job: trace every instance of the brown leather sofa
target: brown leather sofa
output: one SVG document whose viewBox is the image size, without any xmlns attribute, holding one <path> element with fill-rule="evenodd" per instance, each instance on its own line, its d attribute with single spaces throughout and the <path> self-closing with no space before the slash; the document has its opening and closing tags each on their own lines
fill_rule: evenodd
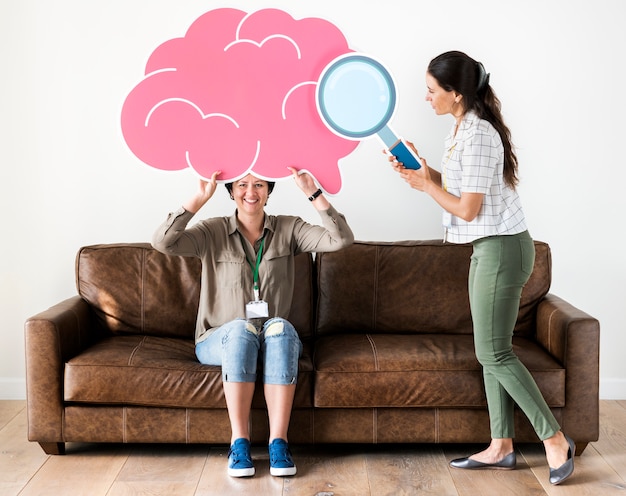
<svg viewBox="0 0 626 496">
<path fill-rule="evenodd" d="M 289 317 L 305 343 L 289 435 L 290 443 L 483 443 L 490 439 L 482 375 L 473 351 L 472 328 L 466 287 L 471 247 L 426 240 L 389 243 L 358 242 L 341 252 L 296 257 L 297 288 Z M 199 290 L 199 260 L 162 255 L 147 244 L 119 244 L 82 247 L 76 258 L 77 295 L 33 317 L 25 323 L 27 381 L 28 439 L 39 443 L 46 453 L 64 453 L 66 442 L 157 443 L 195 443 L 228 444 L 231 434 L 218 367 L 199 365 L 194 354 L 193 334 Z M 514 341 L 515 351 L 528 367 L 565 432 L 576 441 L 578 454 L 599 435 L 599 321 L 548 292 L 551 281 L 551 254 L 548 244 L 536 241 L 537 255 L 534 271 L 523 295 Z M 267 443 L 268 426 L 262 388 L 257 388 L 252 415 L 252 442 Z M 516 412 L 517 442 L 538 442 L 526 418 Z"/>
</svg>

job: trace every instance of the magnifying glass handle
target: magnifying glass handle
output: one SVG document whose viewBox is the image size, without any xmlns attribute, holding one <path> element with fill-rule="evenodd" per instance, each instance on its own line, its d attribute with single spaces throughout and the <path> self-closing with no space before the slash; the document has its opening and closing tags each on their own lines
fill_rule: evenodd
<svg viewBox="0 0 626 496">
<path fill-rule="evenodd" d="M 386 124 L 376 135 L 382 140 L 385 145 L 387 149 L 391 148 L 396 142 L 399 138 L 391 128 Z"/>
<path fill-rule="evenodd" d="M 388 153 L 396 157 L 398 161 L 402 163 L 406 169 L 417 169 L 421 168 L 421 159 L 408 145 L 405 140 L 397 136 L 389 126 L 387 124 L 376 134 L 386 146 Z"/>
</svg>

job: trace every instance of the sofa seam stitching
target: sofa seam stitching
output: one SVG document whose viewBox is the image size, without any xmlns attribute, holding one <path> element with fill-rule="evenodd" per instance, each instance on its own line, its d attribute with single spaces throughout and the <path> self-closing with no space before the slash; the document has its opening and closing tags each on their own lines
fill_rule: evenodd
<svg viewBox="0 0 626 496">
<path fill-rule="evenodd" d="M 373 444 L 377 444 L 378 440 L 377 439 L 377 433 L 378 413 L 378 408 L 374 406 L 373 411 L 373 434 L 372 432 L 373 438 Z"/>
<path fill-rule="evenodd" d="M 186 443 L 190 445 L 190 410 L 189 408 L 185 408 L 185 412 L 186 432 Z"/>
<path fill-rule="evenodd" d="M 367 332 L 366 337 L 367 339 L 370 344 L 372 350 L 374 361 L 374 365 L 376 372 L 380 371 L 379 361 L 378 358 L 377 349 L 375 343 L 371 334 Z"/>
<path fill-rule="evenodd" d="M 378 287 L 379 265 L 380 247 L 376 247 L 375 253 L 374 268 L 374 280 L 373 284 L 374 286 L 372 310 L 372 328 L 375 332 L 377 329 L 377 313 L 378 293 L 379 289 Z"/>
<path fill-rule="evenodd" d="M 552 338 L 552 319 L 554 315 L 558 310 L 557 308 L 554 308 L 550 314 L 548 321 L 548 350 L 551 354 L 553 353 Z"/>
<path fill-rule="evenodd" d="M 141 266 L 141 328 L 142 332 L 145 332 L 145 285 L 146 287 L 145 280 L 145 273 L 146 257 L 147 251 L 142 249 Z"/>
<path fill-rule="evenodd" d="M 138 351 L 143 345 L 148 338 L 148 336 L 147 335 L 142 337 L 141 341 L 135 346 L 129 357 L 128 362 L 128 366 L 132 366 L 133 364 L 133 360 Z"/>
<path fill-rule="evenodd" d="M 123 406 L 123 442 L 127 444 L 127 406 Z"/>
</svg>

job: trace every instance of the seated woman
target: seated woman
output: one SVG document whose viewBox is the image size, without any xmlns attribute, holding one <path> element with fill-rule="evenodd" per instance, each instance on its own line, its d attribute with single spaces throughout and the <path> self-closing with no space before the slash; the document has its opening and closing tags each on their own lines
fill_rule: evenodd
<svg viewBox="0 0 626 496">
<path fill-rule="evenodd" d="M 191 227 L 186 227 L 194 215 L 214 195 L 219 171 L 214 173 L 210 181 L 201 180 L 198 191 L 178 210 L 170 215 L 154 234 L 153 247 L 166 254 L 198 257 L 202 262 L 201 290 L 196 329 L 196 355 L 201 363 L 221 366 L 224 391 L 231 425 L 231 445 L 228 458 L 228 474 L 234 477 L 253 476 L 255 471 L 250 452 L 250 413 L 257 375 L 257 363 L 261 364 L 270 428 L 269 449 L 271 474 L 275 476 L 295 476 L 296 468 L 289 449 L 287 435 L 298 374 L 298 360 L 303 349 L 297 331 L 288 320 L 294 288 L 294 256 L 302 252 L 319 252 L 339 250 L 351 244 L 355 238 L 344 217 L 331 206 L 310 175 L 290 168 L 295 182 L 319 212 L 323 226 L 312 225 L 295 216 L 267 215 L 264 208 L 275 184 L 250 174 L 226 186 L 236 205 L 236 212 L 228 217 L 215 217 L 200 221 Z"/>
</svg>

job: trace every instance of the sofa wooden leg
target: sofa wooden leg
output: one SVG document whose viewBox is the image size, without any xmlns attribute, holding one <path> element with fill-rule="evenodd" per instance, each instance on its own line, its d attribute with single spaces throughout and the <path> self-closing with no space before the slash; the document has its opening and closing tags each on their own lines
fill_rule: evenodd
<svg viewBox="0 0 626 496">
<path fill-rule="evenodd" d="M 65 455 L 65 443 L 61 442 L 40 442 L 39 444 L 45 453 L 51 455 Z"/>
<path fill-rule="evenodd" d="M 580 456 L 588 445 L 588 443 L 576 443 L 576 451 L 575 456 Z"/>
</svg>

